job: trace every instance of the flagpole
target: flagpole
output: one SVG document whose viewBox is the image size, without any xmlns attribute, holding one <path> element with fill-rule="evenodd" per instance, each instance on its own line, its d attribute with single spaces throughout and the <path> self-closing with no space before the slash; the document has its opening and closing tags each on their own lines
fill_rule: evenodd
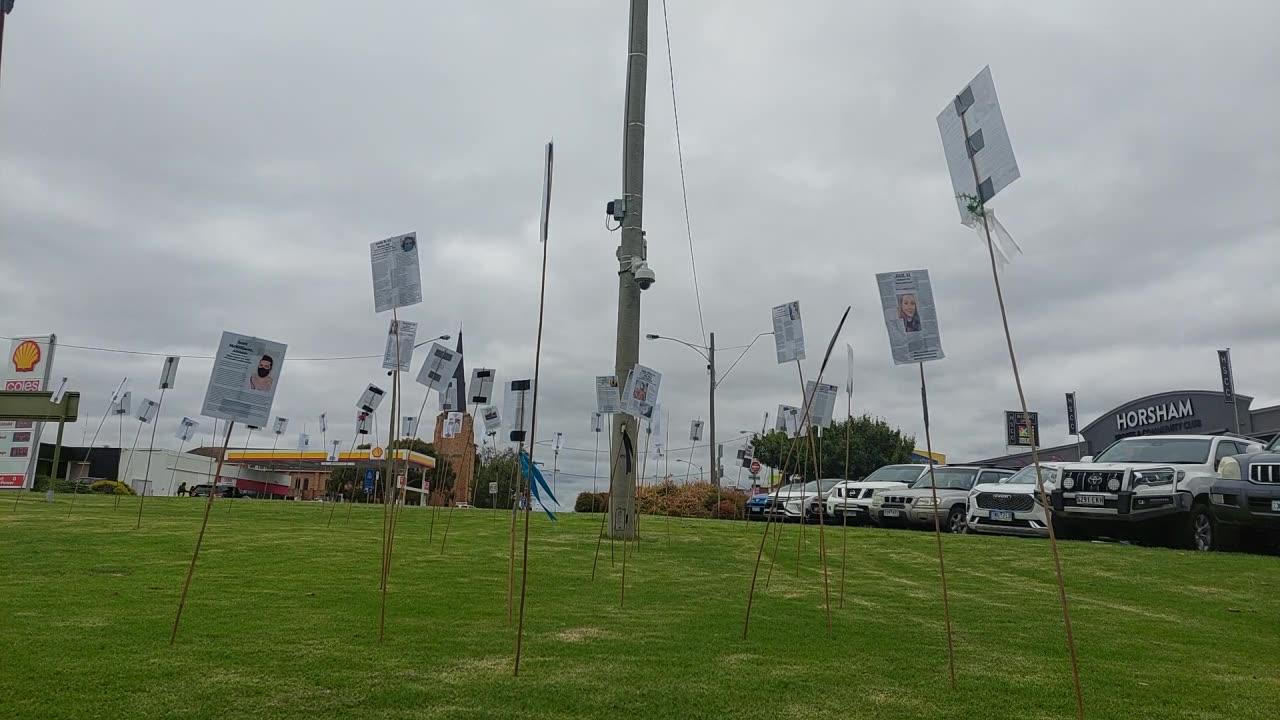
<svg viewBox="0 0 1280 720">
<path fill-rule="evenodd" d="M 140 498 L 137 521 L 135 526 L 135 530 L 141 529 L 140 528 L 147 487 L 149 483 L 149 474 L 152 456 L 154 452 L 154 446 L 155 436 L 162 410 L 164 397 L 167 389 L 163 387 L 160 390 L 160 398 L 157 407 L 156 417 L 152 423 L 152 430 L 149 447 L 145 472 L 143 489 Z"/>
</svg>

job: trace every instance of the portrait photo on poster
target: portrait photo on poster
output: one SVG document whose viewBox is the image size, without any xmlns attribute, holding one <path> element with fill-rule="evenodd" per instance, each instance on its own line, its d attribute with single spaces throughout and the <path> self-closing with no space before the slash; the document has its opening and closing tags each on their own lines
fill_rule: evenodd
<svg viewBox="0 0 1280 720">
<path fill-rule="evenodd" d="M 223 332 L 215 357 L 202 410 L 204 416 L 237 422 L 255 427 L 266 427 L 284 363 L 286 348 L 285 344 L 230 332 Z"/>
<path fill-rule="evenodd" d="M 911 364 L 944 358 L 931 284 L 927 269 L 876 274 L 877 285 L 894 364 Z"/>
</svg>

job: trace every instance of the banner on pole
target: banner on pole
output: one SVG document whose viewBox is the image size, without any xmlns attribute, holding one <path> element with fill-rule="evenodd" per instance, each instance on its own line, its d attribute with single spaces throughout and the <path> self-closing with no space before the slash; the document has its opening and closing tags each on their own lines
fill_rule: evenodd
<svg viewBox="0 0 1280 720">
<path fill-rule="evenodd" d="M 878 273 L 876 277 L 886 328 L 895 365 L 912 364 L 944 358 L 931 284 L 927 269 L 885 273 Z"/>
<path fill-rule="evenodd" d="M 1218 350 L 1224 399 L 1226 403 L 1234 405 L 1235 401 L 1234 382 L 1229 349 Z"/>
<path fill-rule="evenodd" d="M 1074 435 L 1078 434 L 1076 402 L 1075 392 L 1070 392 L 1066 394 L 1066 404 L 1069 434 Z"/>
<path fill-rule="evenodd" d="M 1005 414 L 1006 418 L 1006 445 L 1010 447 L 1031 447 L 1039 444 L 1039 434 L 1038 413 L 1030 412 L 1025 415 L 1020 411 L 1007 410 Z"/>
<path fill-rule="evenodd" d="M 799 302 L 793 301 L 772 308 L 772 320 L 777 360 L 779 364 L 805 359 L 805 346 Z"/>
<path fill-rule="evenodd" d="M 357 408 L 363 411 L 370 413 L 375 412 L 380 405 L 385 395 L 385 391 L 370 383 L 357 401 Z"/>
<path fill-rule="evenodd" d="M 641 364 L 637 364 L 629 375 L 621 401 L 621 411 L 637 418 L 651 418 L 653 410 L 659 399 L 662 374 Z"/>
<path fill-rule="evenodd" d="M 179 361 L 179 356 L 167 356 L 164 361 L 159 387 L 159 389 L 171 389 L 175 387 L 177 369 Z"/>
<path fill-rule="evenodd" d="M 433 343 L 428 352 L 427 357 L 416 378 L 417 382 L 429 388 L 441 393 L 445 392 L 461 360 L 461 354 L 438 343 Z"/>
<path fill-rule="evenodd" d="M 475 368 L 472 372 L 469 388 L 469 402 L 476 405 L 484 405 L 489 403 L 491 399 L 495 377 L 495 371 L 490 368 Z"/>
<path fill-rule="evenodd" d="M 399 321 L 392 319 L 390 323 L 385 344 L 382 368 L 388 370 L 410 371 L 411 363 L 418 326 L 418 322 L 406 321 Z M 399 331 L 398 338 L 398 356 L 397 353 L 397 327 Z"/>
<path fill-rule="evenodd" d="M 285 361 L 286 344 L 223 331 L 215 358 L 201 414 L 206 416 L 240 423 L 253 427 L 265 427 L 269 419 L 274 398 Z"/>
<path fill-rule="evenodd" d="M 420 272 L 416 233 L 409 233 L 370 243 L 372 275 L 376 313 L 385 311 L 416 304 L 422 301 Z"/>
</svg>

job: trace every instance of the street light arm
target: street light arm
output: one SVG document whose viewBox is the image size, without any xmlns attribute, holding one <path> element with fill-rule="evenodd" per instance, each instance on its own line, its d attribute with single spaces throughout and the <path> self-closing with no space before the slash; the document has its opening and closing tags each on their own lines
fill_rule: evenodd
<svg viewBox="0 0 1280 720">
<path fill-rule="evenodd" d="M 769 332 L 763 332 L 758 335 L 751 341 L 722 375 L 719 379 L 712 379 L 717 387 L 722 382 L 757 341 L 766 335 L 772 335 L 775 333 Z"/>
<path fill-rule="evenodd" d="M 690 348 L 699 354 L 702 358 L 708 362 L 710 362 L 708 355 L 702 350 L 706 349 L 681 340 L 656 334 L 647 334 L 646 337 L 651 340 L 666 340 L 678 343 Z"/>
</svg>

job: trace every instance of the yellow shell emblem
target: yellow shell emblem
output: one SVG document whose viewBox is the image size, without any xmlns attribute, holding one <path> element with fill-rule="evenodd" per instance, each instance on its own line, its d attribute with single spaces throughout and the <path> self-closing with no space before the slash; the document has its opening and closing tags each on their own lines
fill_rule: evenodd
<svg viewBox="0 0 1280 720">
<path fill-rule="evenodd" d="M 373 458 L 381 458 L 383 455 L 383 449 L 379 447 L 374 447 L 370 453 Z"/>
<path fill-rule="evenodd" d="M 12 356 L 12 361 L 17 372 L 32 372 L 41 359 L 42 353 L 38 343 L 32 340 L 25 340 L 18 345 L 15 349 Z"/>
</svg>

